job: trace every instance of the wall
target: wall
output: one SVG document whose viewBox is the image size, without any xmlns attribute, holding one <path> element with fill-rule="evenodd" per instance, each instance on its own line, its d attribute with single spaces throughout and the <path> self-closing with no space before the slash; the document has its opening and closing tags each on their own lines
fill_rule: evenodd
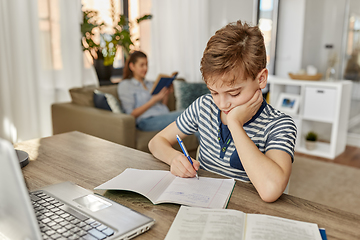
<svg viewBox="0 0 360 240">
<path fill-rule="evenodd" d="M 257 0 L 225 0 L 221 1 L 215 0 L 209 0 L 209 21 L 210 25 L 209 30 L 209 35 L 212 36 L 217 30 L 231 22 L 236 22 L 234 21 L 240 20 L 245 21 L 249 23 L 253 23 L 253 17 L 255 17 L 254 10 L 254 5 Z"/>
<path fill-rule="evenodd" d="M 275 74 L 283 77 L 287 77 L 289 72 L 295 73 L 302 68 L 303 40 L 304 31 L 305 5 L 306 0 L 287 0 L 280 2 L 279 13 L 278 29 Z"/>
<path fill-rule="evenodd" d="M 327 62 L 329 53 L 329 50 L 325 48 L 325 44 L 331 44 L 335 47 L 333 49 L 340 57 L 342 54 L 342 44 L 345 21 L 345 14 L 346 0 L 306 0 L 305 17 L 305 23 L 303 43 L 303 48 L 302 67 L 306 67 L 308 65 L 313 65 L 318 68 L 319 72 L 325 74 L 327 66 Z M 338 61 L 336 66 L 337 78 L 340 78 L 340 65 Z"/>
</svg>

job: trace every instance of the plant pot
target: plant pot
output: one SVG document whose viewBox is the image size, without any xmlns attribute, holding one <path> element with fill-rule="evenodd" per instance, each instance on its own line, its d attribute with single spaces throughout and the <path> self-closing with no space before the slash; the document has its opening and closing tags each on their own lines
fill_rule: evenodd
<svg viewBox="0 0 360 240">
<path fill-rule="evenodd" d="M 310 141 L 306 140 L 305 142 L 305 146 L 307 150 L 312 150 L 316 149 L 317 143 L 316 141 Z"/>
<path fill-rule="evenodd" d="M 106 82 L 110 82 L 110 79 L 112 75 L 113 70 L 113 66 L 112 65 L 106 66 L 104 64 L 104 60 L 102 59 L 94 59 L 94 66 L 100 83 L 105 81 Z"/>
</svg>

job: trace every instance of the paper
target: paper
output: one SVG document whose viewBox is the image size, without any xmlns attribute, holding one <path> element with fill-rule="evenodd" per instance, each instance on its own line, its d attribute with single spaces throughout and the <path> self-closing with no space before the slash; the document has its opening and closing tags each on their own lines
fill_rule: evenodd
<svg viewBox="0 0 360 240">
<path fill-rule="evenodd" d="M 128 168 L 124 172 L 105 183 L 95 188 L 95 189 L 118 190 L 126 190 L 136 192 L 146 197 L 155 204 L 163 203 L 167 203 L 167 202 L 207 208 L 225 208 L 231 195 L 235 183 L 235 179 L 226 179 L 208 178 L 200 177 L 199 179 L 195 178 L 182 178 L 172 175 L 169 171 L 155 170 L 141 170 Z"/>
<path fill-rule="evenodd" d="M 211 240 L 234 239 L 245 240 L 322 240 L 317 224 L 298 221 L 282 218 L 258 214 L 246 214 L 240 211 L 229 209 L 210 209 L 190 207 L 181 206 L 179 211 L 166 236 L 165 240 L 188 240 L 192 239 Z"/>
<path fill-rule="evenodd" d="M 322 240 L 317 224 L 298 221 L 277 217 L 265 215 L 255 214 L 247 214 L 247 221 L 246 236 L 244 240 L 266 239 L 287 240 Z"/>
<path fill-rule="evenodd" d="M 205 239 L 217 240 L 232 239 L 242 239 L 245 218 L 245 214 L 239 211 L 227 209 L 226 211 L 222 210 L 212 210 L 200 208 L 196 208 L 181 206 L 171 227 L 166 236 L 165 240 L 182 240 Z"/>
</svg>

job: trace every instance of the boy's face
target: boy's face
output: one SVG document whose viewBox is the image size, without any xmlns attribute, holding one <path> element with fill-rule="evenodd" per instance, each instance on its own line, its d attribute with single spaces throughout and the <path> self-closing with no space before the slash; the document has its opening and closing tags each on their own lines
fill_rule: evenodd
<svg viewBox="0 0 360 240">
<path fill-rule="evenodd" d="M 215 81 L 211 81 L 212 84 L 207 85 L 210 91 L 215 103 L 218 107 L 223 113 L 228 114 L 232 109 L 245 103 L 249 101 L 254 95 L 257 90 L 265 88 L 268 74 L 267 69 L 263 69 L 257 76 L 255 80 L 250 77 L 246 79 L 241 76 L 239 77 L 231 73 L 224 75 Z M 234 84 L 229 85 L 227 82 L 235 78 Z"/>
</svg>

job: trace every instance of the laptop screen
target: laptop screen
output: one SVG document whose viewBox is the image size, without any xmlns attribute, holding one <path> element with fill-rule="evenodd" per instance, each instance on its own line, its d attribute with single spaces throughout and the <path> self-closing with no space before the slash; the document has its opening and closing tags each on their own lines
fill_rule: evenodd
<svg viewBox="0 0 360 240">
<path fill-rule="evenodd" d="M 0 138 L 0 239 L 42 239 L 34 212 L 21 170 L 19 161 L 12 145 L 8 142 Z"/>
</svg>

